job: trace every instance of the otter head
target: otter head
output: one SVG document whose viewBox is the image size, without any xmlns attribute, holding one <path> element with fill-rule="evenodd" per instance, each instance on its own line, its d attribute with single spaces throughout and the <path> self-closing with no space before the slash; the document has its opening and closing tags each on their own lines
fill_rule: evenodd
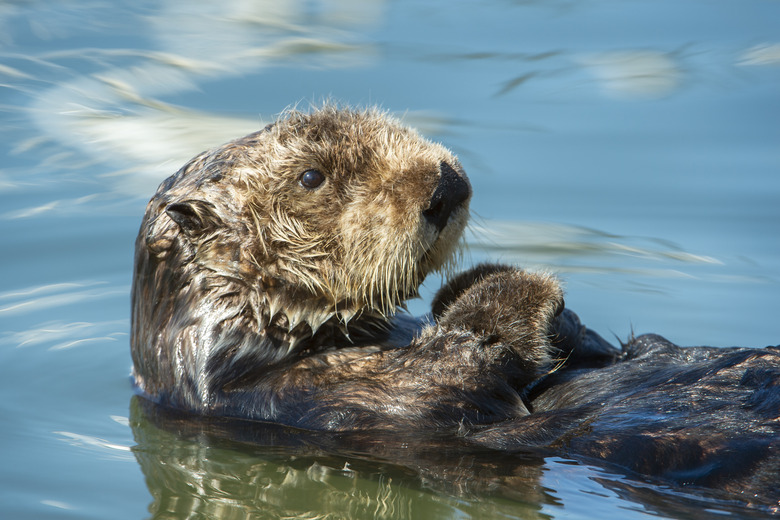
<svg viewBox="0 0 780 520">
<path fill-rule="evenodd" d="M 215 350 L 261 352 L 270 361 L 333 341 L 333 331 L 359 330 L 387 319 L 404 300 L 415 295 L 426 274 L 447 264 L 457 246 L 467 221 L 471 187 L 456 157 L 444 147 L 431 142 L 377 110 L 351 111 L 328 106 L 308 114 L 294 111 L 260 131 L 198 156 L 162 184 L 148 206 L 137 244 L 133 299 L 133 350 L 137 373 L 159 370 L 149 365 L 207 365 Z"/>
</svg>

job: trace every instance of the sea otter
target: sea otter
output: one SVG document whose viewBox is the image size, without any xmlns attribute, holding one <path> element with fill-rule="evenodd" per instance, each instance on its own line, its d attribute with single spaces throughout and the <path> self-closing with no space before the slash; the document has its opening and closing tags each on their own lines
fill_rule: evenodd
<svg viewBox="0 0 780 520">
<path fill-rule="evenodd" d="M 136 244 L 131 337 L 134 383 L 142 396 L 158 404 L 208 415 L 269 421 L 311 430 L 440 430 L 484 446 L 506 450 L 536 448 L 605 460 L 641 474 L 659 476 L 677 483 L 713 487 L 750 495 L 749 499 L 776 505 L 780 492 L 780 352 L 777 348 L 751 349 L 680 348 L 655 335 L 640 336 L 615 349 L 565 308 L 561 286 L 552 276 L 497 264 L 482 264 L 453 277 L 435 296 L 431 315 L 417 319 L 398 312 L 432 270 L 450 271 L 468 217 L 472 186 L 454 154 L 377 109 L 356 110 L 327 106 L 305 113 L 292 110 L 260 131 L 199 155 L 162 183 L 148 205 Z"/>
</svg>

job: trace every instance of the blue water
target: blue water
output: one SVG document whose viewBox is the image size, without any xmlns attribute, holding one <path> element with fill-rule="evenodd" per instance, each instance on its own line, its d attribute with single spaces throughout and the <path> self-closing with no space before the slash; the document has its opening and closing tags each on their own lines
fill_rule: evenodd
<svg viewBox="0 0 780 520">
<path fill-rule="evenodd" d="M 717 1 L 569 1 L 279 2 L 223 1 L 114 2 L 109 1 L 7 2 L 0 5 L 0 267 L 0 518 L 273 518 L 277 517 L 570 518 L 713 517 L 731 510 L 729 504 L 702 501 L 651 483 L 640 484 L 613 470 L 556 458 L 528 461 L 511 459 L 510 469 L 485 459 L 407 461 L 401 451 L 376 454 L 306 451 L 294 446 L 261 447 L 160 430 L 130 402 L 129 293 L 134 239 L 145 204 L 159 182 L 199 151 L 257 129 L 287 107 L 331 99 L 355 105 L 379 104 L 457 152 L 474 185 L 473 218 L 464 265 L 489 258 L 555 271 L 567 283 L 567 305 L 607 338 L 653 330 L 680 344 L 763 346 L 780 342 L 777 299 L 780 256 L 780 3 L 767 0 Z M 431 277 L 423 294 L 428 298 L 440 281 Z M 411 305 L 415 313 L 427 310 L 426 298 Z"/>
</svg>

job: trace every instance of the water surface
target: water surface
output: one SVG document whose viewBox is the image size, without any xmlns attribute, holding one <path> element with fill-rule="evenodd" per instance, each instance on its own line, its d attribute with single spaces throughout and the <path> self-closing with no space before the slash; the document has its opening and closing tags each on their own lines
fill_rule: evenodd
<svg viewBox="0 0 780 520">
<path fill-rule="evenodd" d="M 436 439 L 354 440 L 351 452 L 338 443 L 271 428 L 254 439 L 224 438 L 219 427 L 182 423 L 177 431 L 163 428 L 133 400 L 129 380 L 129 290 L 134 239 L 145 204 L 159 182 L 201 150 L 257 129 L 285 109 L 331 99 L 355 105 L 379 104 L 459 154 L 475 188 L 467 264 L 490 258 L 556 271 L 567 284 L 567 303 L 590 326 L 610 338 L 653 330 L 680 344 L 764 346 L 779 343 L 777 295 L 780 260 L 780 4 L 768 0 L 651 2 L 495 1 L 482 2 L 228 1 L 103 2 L 94 1 L 0 3 L 0 199 L 0 266 L 0 454 L 0 514 L 3 518 L 288 517 L 573 518 L 707 517 L 746 512 L 722 502 L 631 479 L 615 470 L 537 454 L 496 455 L 442 450 Z M 423 312 L 440 281 L 432 276 L 412 311 Z"/>
</svg>

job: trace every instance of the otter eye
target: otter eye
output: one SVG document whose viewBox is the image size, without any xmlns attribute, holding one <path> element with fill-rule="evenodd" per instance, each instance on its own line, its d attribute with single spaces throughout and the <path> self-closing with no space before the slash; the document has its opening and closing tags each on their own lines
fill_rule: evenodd
<svg viewBox="0 0 780 520">
<path fill-rule="evenodd" d="M 304 172 L 301 176 L 299 181 L 302 186 L 307 189 L 314 189 L 321 185 L 324 182 L 325 178 L 324 174 L 318 170 L 312 169 Z"/>
</svg>

